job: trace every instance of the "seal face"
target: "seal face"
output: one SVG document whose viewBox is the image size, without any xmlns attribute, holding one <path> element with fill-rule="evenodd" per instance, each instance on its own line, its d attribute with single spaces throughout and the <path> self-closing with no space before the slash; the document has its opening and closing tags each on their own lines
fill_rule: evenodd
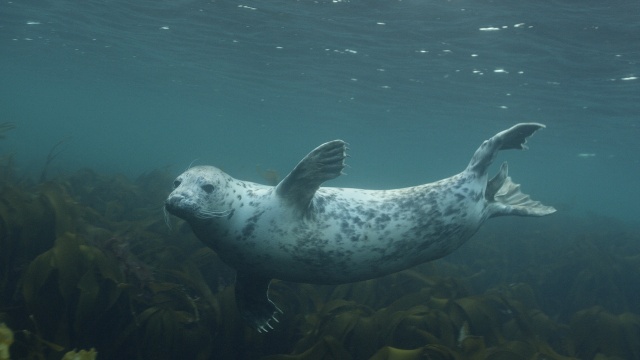
<svg viewBox="0 0 640 360">
<path fill-rule="evenodd" d="M 487 170 L 499 151 L 505 149 L 525 149 L 526 138 L 545 125 L 534 123 L 523 123 L 501 132 L 484 142 L 475 153 L 466 169 L 457 175 L 436 182 L 401 189 L 379 190 L 321 187 L 321 183 L 339 176 L 345 167 L 346 145 L 342 140 L 329 141 L 313 150 L 275 187 L 235 179 L 215 167 L 201 166 L 190 168 L 174 181 L 174 189 L 165 202 L 166 211 L 188 222 L 199 239 L 218 253 L 225 262 L 237 270 L 236 299 L 244 318 L 262 332 L 271 327 L 270 321 L 280 310 L 267 298 L 268 287 L 272 277 L 289 281 L 322 284 L 337 284 L 374 278 L 402 270 L 424 262 L 442 257 L 454 251 L 472 236 L 487 218 L 504 215 L 541 216 L 553 213 L 555 209 L 530 199 L 508 176 L 507 164 L 503 163 L 497 175 L 488 180 Z"/>
</svg>

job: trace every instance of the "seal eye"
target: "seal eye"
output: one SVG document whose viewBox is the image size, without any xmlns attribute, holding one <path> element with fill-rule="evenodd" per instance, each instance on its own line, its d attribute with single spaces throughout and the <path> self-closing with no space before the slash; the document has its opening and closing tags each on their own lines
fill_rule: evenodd
<svg viewBox="0 0 640 360">
<path fill-rule="evenodd" d="M 210 184 L 206 184 L 201 186 L 201 188 L 207 193 L 212 193 L 214 190 L 214 186 Z"/>
<path fill-rule="evenodd" d="M 177 188 L 181 183 L 181 181 L 179 180 L 175 180 L 173 183 L 174 188 Z"/>
</svg>

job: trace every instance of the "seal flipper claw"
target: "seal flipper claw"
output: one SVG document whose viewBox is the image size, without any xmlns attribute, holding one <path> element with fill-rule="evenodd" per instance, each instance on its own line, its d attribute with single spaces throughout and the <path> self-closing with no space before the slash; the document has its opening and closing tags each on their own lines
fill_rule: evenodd
<svg viewBox="0 0 640 360">
<path fill-rule="evenodd" d="M 274 317 L 278 313 L 283 313 L 268 297 L 268 290 L 271 279 L 254 276 L 238 272 L 236 279 L 235 292 L 237 307 L 243 318 L 250 324 L 260 332 L 266 332 L 274 328 L 270 323 L 271 320 L 279 321 Z"/>
<path fill-rule="evenodd" d="M 347 144 L 341 140 L 333 140 L 319 146 L 304 157 L 288 175 L 277 185 L 276 190 L 277 195 L 284 199 L 303 212 L 307 210 L 315 193 L 322 183 L 328 180 L 333 179 L 341 175 L 345 167 L 345 163 Z"/>
</svg>

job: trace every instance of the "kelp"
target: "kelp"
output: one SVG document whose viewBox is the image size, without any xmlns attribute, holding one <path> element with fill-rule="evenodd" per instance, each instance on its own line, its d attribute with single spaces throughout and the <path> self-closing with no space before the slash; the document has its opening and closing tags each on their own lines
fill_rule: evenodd
<svg viewBox="0 0 640 360">
<path fill-rule="evenodd" d="M 0 323 L 0 360 L 8 360 L 11 358 L 10 353 L 10 348 L 14 341 L 14 335 L 12 330 L 4 323 Z"/>
<path fill-rule="evenodd" d="M 275 186 L 280 182 L 281 178 L 279 174 L 276 170 L 272 169 L 265 169 L 263 170 L 260 166 L 256 166 L 256 171 L 264 181 L 264 183 L 268 185 Z"/>
<path fill-rule="evenodd" d="M 63 360 L 94 360 L 98 357 L 96 356 L 98 355 L 96 350 L 92 348 L 93 349 L 87 350 L 82 350 L 78 351 L 74 350 L 67 352 L 62 359 Z"/>
<path fill-rule="evenodd" d="M 56 218 L 55 210 L 51 207 L 49 202 L 43 195 L 33 195 L 12 184 L 0 183 L 0 304 L 11 307 L 16 305 L 20 277 L 25 268 L 34 257 L 50 248 L 55 238 Z"/>
<path fill-rule="evenodd" d="M 443 359 L 452 360 L 456 358 L 448 356 L 446 354 L 439 354 L 445 356 L 438 356 L 435 354 L 429 354 L 426 348 L 411 349 L 411 350 L 395 348 L 390 346 L 386 346 L 374 354 L 369 360 L 411 360 L 434 359 Z"/>
<path fill-rule="evenodd" d="M 122 290 L 118 285 L 125 280 L 122 273 L 115 262 L 96 248 L 87 245 L 73 233 L 65 233 L 56 239 L 55 246 L 32 261 L 24 275 L 23 295 L 29 312 L 42 329 L 45 338 L 60 344 L 83 348 L 93 345 L 90 341 L 104 335 L 104 329 L 101 325 L 109 320 L 106 316 L 122 315 L 110 311 L 120 297 Z"/>
<path fill-rule="evenodd" d="M 319 340 L 303 353 L 296 355 L 276 355 L 263 358 L 265 360 L 348 360 L 352 359 L 349 353 L 342 346 L 341 342 L 331 337 L 324 337 Z"/>
<path fill-rule="evenodd" d="M 68 138 L 59 141 L 53 145 L 46 157 L 41 173 L 39 177 L 39 182 L 42 183 L 47 180 L 47 175 L 49 168 L 51 164 L 60 154 L 64 150 L 60 147 L 68 141 Z"/>
<path fill-rule="evenodd" d="M 618 315 L 608 312 L 603 307 L 597 306 L 576 313 L 571 322 L 570 351 L 574 356 L 585 359 L 601 356 L 613 356 L 625 359 L 640 359 L 640 315 L 626 312 Z"/>
<path fill-rule="evenodd" d="M 16 127 L 14 123 L 10 122 L 3 122 L 5 123 L 0 123 L 0 139 L 4 139 L 5 137 L 5 133 L 15 128 Z"/>
<path fill-rule="evenodd" d="M 14 167 L 13 156 L 10 154 L 0 154 L 0 185 L 6 182 L 14 176 Z M 15 124 L 10 122 L 0 123 L 0 140 L 4 139 L 7 135 L 5 133 L 15 128 Z"/>
<path fill-rule="evenodd" d="M 126 208 L 122 214 L 96 210 L 83 201 L 101 202 L 95 197 L 82 199 L 77 195 L 96 194 L 95 189 L 108 189 L 109 194 L 136 194 L 134 200 L 144 202 L 146 191 L 122 178 L 97 178 L 94 185 L 73 186 L 87 176 L 86 172 L 72 177 L 45 182 L 35 187 L 25 188 L 4 182 L 0 196 L 0 231 L 1 281 L 0 317 L 13 323 L 20 340 L 16 347 L 17 357 L 60 358 L 64 349 L 97 347 L 105 357 L 146 358 L 174 358 L 183 356 L 205 359 L 212 353 L 221 311 L 205 277 L 189 260 L 190 255 L 176 248 L 170 249 L 159 239 L 166 238 L 167 228 L 160 234 L 153 231 L 163 219 L 152 218 L 151 211 Z M 139 179 L 141 185 L 150 185 L 158 174 Z M 138 221 L 118 221 L 136 211 Z M 136 255 L 131 251 L 132 245 L 143 250 Z M 153 263 L 161 265 L 160 271 L 154 268 Z M 138 343 L 144 345 L 131 353 Z M 155 193 L 156 199 L 165 195 Z"/>
<path fill-rule="evenodd" d="M 401 298 L 385 307 L 371 308 L 353 301 L 334 299 L 327 302 L 312 319 L 315 326 L 307 332 L 307 336 L 299 341 L 293 353 L 304 354 L 306 350 L 326 338 L 337 339 L 353 359 L 395 359 L 535 359 L 542 358 L 564 360 L 571 358 L 558 353 L 544 341 L 538 331 L 544 327 L 537 324 L 545 320 L 533 319 L 530 315 L 540 316 L 522 304 L 536 304 L 531 289 L 525 285 L 515 284 L 504 289 L 496 289 L 480 295 L 443 299 L 443 288 L 452 289 L 451 279 L 425 276 L 413 277 L 422 281 L 422 287 L 419 293 L 409 291 L 405 294 L 395 294 Z M 361 284 L 337 286 L 334 292 L 343 293 L 345 286 L 352 286 L 362 291 Z M 378 280 L 383 282 L 409 275 L 401 273 Z M 373 298 L 365 294 L 358 294 L 362 298 Z M 462 290 L 448 293 L 463 294 Z M 375 287 L 370 287 L 368 291 L 375 291 Z"/>
<path fill-rule="evenodd" d="M 133 181 L 121 175 L 106 175 L 87 169 L 38 183 L 15 182 L 0 175 L 0 320 L 13 330 L 12 359 L 58 359 L 79 349 L 95 348 L 101 358 L 152 359 L 188 358 L 193 359 L 450 359 L 461 360 L 502 359 L 639 358 L 640 352 L 633 340 L 639 338 L 637 290 L 640 286 L 640 256 L 634 254 L 637 235 L 621 233 L 607 234 L 592 233 L 563 243 L 552 233 L 513 231 L 517 238 L 496 237 L 491 241 L 474 241 L 459 252 L 472 254 L 463 261 L 449 258 L 378 279 L 335 286 L 318 286 L 273 280 L 269 295 L 284 312 L 275 331 L 258 335 L 239 318 L 234 299 L 234 271 L 225 265 L 212 250 L 202 245 L 183 221 L 170 219 L 171 230 L 167 225 L 161 208 L 172 180 L 168 168 L 147 172 Z"/>
</svg>

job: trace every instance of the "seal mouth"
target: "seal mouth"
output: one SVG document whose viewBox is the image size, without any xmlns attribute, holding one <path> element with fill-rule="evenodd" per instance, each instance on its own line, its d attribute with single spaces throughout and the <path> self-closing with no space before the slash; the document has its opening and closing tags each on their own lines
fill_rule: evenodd
<svg viewBox="0 0 640 360">
<path fill-rule="evenodd" d="M 187 220 L 190 218 L 193 218 L 193 213 L 190 209 L 185 209 L 185 207 L 177 205 L 175 202 L 171 202 L 167 200 L 165 203 L 165 207 L 166 211 L 172 215 L 173 215 L 182 219 Z"/>
<path fill-rule="evenodd" d="M 188 222 L 197 221 L 207 221 L 215 218 L 226 217 L 230 215 L 234 212 L 233 210 L 211 211 L 198 206 L 198 204 L 189 202 L 184 198 L 169 197 L 165 202 L 165 208 L 167 212 Z"/>
<path fill-rule="evenodd" d="M 197 218 L 198 208 L 195 203 L 187 201 L 187 198 L 180 196 L 175 196 L 175 195 L 167 198 L 165 202 L 165 210 L 169 213 L 184 220 L 189 220 Z"/>
</svg>

